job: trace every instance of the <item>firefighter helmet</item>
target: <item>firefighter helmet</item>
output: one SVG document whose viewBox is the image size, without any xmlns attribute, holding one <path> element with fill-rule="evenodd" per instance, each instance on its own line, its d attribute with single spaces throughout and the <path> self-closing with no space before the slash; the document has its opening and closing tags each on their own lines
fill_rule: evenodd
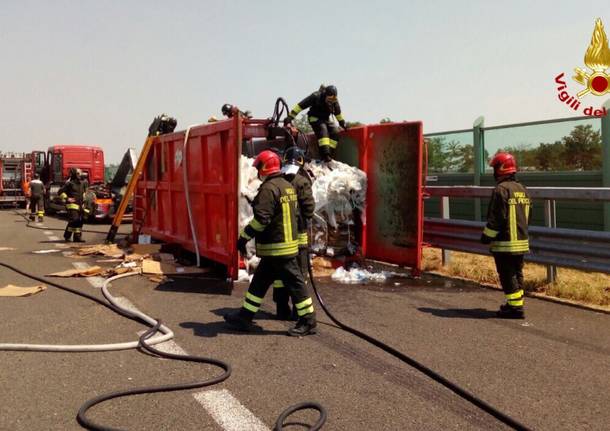
<svg viewBox="0 0 610 431">
<path fill-rule="evenodd" d="M 500 152 L 495 155 L 492 159 L 489 164 L 494 170 L 494 175 L 499 176 L 513 174 L 517 172 L 517 164 L 512 154 L 504 152 Z"/>
<path fill-rule="evenodd" d="M 222 114 L 227 117 L 230 118 L 231 118 L 233 114 L 232 115 L 233 106 L 230 104 L 224 104 L 221 109 Z"/>
<path fill-rule="evenodd" d="M 268 176 L 275 173 L 279 173 L 281 168 L 281 163 L 280 158 L 277 153 L 269 150 L 265 150 L 258 155 L 254 161 L 253 166 L 257 168 L 260 176 Z"/>
<path fill-rule="evenodd" d="M 283 160 L 285 164 L 290 164 L 294 165 L 303 166 L 305 160 L 304 153 L 302 149 L 296 146 L 293 146 L 286 149 L 284 153 Z"/>
<path fill-rule="evenodd" d="M 76 179 L 74 178 L 78 177 L 78 172 L 77 168 L 71 167 L 69 170 L 69 178 L 72 179 Z"/>
<path fill-rule="evenodd" d="M 332 85 L 329 85 L 324 88 L 324 95 L 328 97 L 329 96 L 336 97 L 338 96 L 338 92 L 336 86 Z"/>
</svg>

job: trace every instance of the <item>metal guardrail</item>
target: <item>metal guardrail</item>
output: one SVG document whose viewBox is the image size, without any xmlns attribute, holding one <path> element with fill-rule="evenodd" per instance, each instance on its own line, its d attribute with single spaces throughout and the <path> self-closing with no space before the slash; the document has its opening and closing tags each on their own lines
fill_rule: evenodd
<svg viewBox="0 0 610 431">
<path fill-rule="evenodd" d="M 556 267 L 567 267 L 591 271 L 610 273 L 610 232 L 556 228 L 555 207 L 555 200 L 570 200 L 604 202 L 610 201 L 610 188 L 569 188 L 529 187 L 528 191 L 532 199 L 545 201 L 545 227 L 533 226 L 529 228 L 531 253 L 525 256 L 526 261 L 547 265 L 547 281 L 554 281 L 556 277 Z M 477 221 L 451 220 L 449 212 L 449 198 L 489 198 L 494 187 L 462 186 L 430 186 L 425 189 L 427 196 L 441 197 L 441 210 L 442 218 L 424 218 L 424 240 L 432 246 L 443 249 L 443 264 L 447 264 L 450 259 L 449 250 L 481 254 L 489 254 L 489 246 L 480 243 L 480 237 L 485 224 Z"/>
</svg>

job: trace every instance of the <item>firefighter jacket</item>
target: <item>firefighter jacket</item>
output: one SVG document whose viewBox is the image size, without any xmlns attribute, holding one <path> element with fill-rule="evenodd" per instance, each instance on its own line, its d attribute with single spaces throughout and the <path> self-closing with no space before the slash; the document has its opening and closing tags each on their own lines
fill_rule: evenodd
<svg viewBox="0 0 610 431">
<path fill-rule="evenodd" d="M 298 253 L 298 234 L 297 223 L 298 201 L 297 194 L 294 188 L 281 174 L 277 173 L 267 177 L 260 187 L 257 195 L 254 199 L 252 205 L 254 217 L 242 231 L 239 236 L 248 240 L 254 237 L 256 241 L 256 254 L 260 257 L 274 256 L 289 257 L 295 257 Z"/>
<path fill-rule="evenodd" d="M 62 201 L 67 199 L 66 208 L 68 210 L 80 210 L 83 203 L 85 188 L 84 183 L 79 180 L 74 180 L 70 179 L 62 186 L 58 193 Z"/>
<path fill-rule="evenodd" d="M 319 121 L 324 122 L 328 122 L 330 118 L 330 115 L 334 115 L 340 124 L 344 126 L 344 119 L 341 113 L 341 108 L 339 102 L 337 101 L 330 103 L 326 102 L 324 93 L 320 91 L 316 91 L 304 99 L 294 106 L 289 114 L 289 118 L 294 118 L 304 109 L 310 108 L 307 115 L 309 123 L 314 123 Z"/>
<path fill-rule="evenodd" d="M 44 185 L 41 180 L 33 179 L 35 180 L 31 180 L 29 184 L 30 196 L 35 197 L 43 197 L 45 193 L 45 189 Z"/>
<path fill-rule="evenodd" d="M 315 208 L 315 202 L 312 190 L 312 182 L 308 174 L 301 169 L 296 175 L 285 176 L 293 186 L 297 194 L 298 204 L 298 208 L 297 221 L 299 246 L 308 246 L 308 239 L 307 230 L 309 222 L 313 216 Z"/>
<path fill-rule="evenodd" d="M 526 188 L 511 176 L 499 182 L 493 192 L 488 209 L 486 226 L 483 233 L 483 239 L 491 243 L 491 251 L 496 253 L 524 254 L 529 252 L 528 225 L 531 210 L 531 202 Z"/>
</svg>

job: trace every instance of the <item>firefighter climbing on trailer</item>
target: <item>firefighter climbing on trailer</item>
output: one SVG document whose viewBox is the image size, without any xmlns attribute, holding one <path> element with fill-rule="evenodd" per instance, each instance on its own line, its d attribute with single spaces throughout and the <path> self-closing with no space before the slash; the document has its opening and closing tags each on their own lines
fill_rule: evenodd
<svg viewBox="0 0 610 431">
<path fill-rule="evenodd" d="M 524 254 L 529 252 L 528 225 L 532 207 L 530 198 L 525 187 L 516 180 L 517 163 L 510 153 L 497 153 L 488 164 L 494 169 L 494 177 L 496 181 L 496 186 L 492 194 L 488 210 L 486 226 L 481 237 L 481 242 L 489 245 L 494 258 L 501 285 L 506 297 L 506 304 L 502 305 L 497 313 L 500 318 L 524 318 L 524 289 L 523 276 Z"/>
<path fill-rule="evenodd" d="M 64 234 L 64 239 L 69 242 L 73 238 L 74 242 L 85 242 L 82 239 L 82 231 L 84 212 L 90 211 L 83 207 L 85 188 L 85 184 L 81 180 L 81 174 L 77 168 L 71 168 L 69 172 L 69 179 L 61 188 L 58 193 L 60 197 L 65 203 L 68 216 L 68 222 Z"/>
<path fill-rule="evenodd" d="M 40 179 L 40 175 L 35 172 L 34 177 L 29 183 L 29 200 L 30 216 L 30 220 L 34 221 L 37 217 L 39 222 L 43 222 L 45 213 L 44 208 L 44 203 L 45 187 L 43 183 Z"/>
<path fill-rule="evenodd" d="M 305 282 L 307 285 L 308 275 L 308 228 L 311 223 L 315 208 L 315 202 L 312 190 L 312 181 L 308 173 L 304 168 L 305 158 L 304 152 L 298 146 L 288 147 L 284 153 L 282 172 L 284 176 L 293 186 L 297 194 L 298 206 L 297 222 L 298 230 L 298 246 L 299 250 L 298 263 Z M 273 284 L 273 298 L 276 303 L 277 318 L 281 320 L 290 320 L 296 316 L 296 309 L 291 310 L 289 304 L 289 295 L 287 290 L 281 280 L 275 280 Z"/>
<path fill-rule="evenodd" d="M 246 256 L 246 244 L 254 237 L 256 242 L 256 253 L 261 259 L 245 296 L 243 304 L 239 311 L 225 315 L 225 319 L 230 326 L 238 330 L 249 332 L 253 329 L 252 321 L 261 304 L 268 289 L 275 280 L 281 280 L 288 291 L 297 310 L 298 320 L 295 327 L 289 329 L 288 334 L 294 336 L 303 336 L 315 333 L 316 319 L 312 299 L 309 294 L 297 261 L 298 249 L 298 227 L 297 222 L 298 200 L 294 187 L 282 176 L 280 157 L 272 151 L 267 150 L 260 153 L 253 164 L 257 169 L 262 183 L 252 204 L 254 217 L 242 231 L 237 244 L 238 249 L 242 255 Z"/>
<path fill-rule="evenodd" d="M 333 159 L 338 143 L 338 129 L 329 116 L 334 115 L 341 127 L 346 130 L 347 125 L 342 115 L 340 105 L 338 99 L 338 93 L 337 88 L 333 85 L 328 86 L 321 86 L 319 90 L 313 93 L 294 106 L 285 120 L 286 125 L 290 124 L 302 110 L 309 108 L 307 115 L 308 121 L 312 128 L 318 141 L 319 153 L 322 160 L 328 162 Z"/>
</svg>

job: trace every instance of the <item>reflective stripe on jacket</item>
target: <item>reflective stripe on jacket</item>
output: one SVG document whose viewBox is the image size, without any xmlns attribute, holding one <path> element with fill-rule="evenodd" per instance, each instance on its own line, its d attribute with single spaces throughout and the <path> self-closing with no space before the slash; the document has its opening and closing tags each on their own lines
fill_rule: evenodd
<svg viewBox="0 0 610 431">
<path fill-rule="evenodd" d="M 259 257 L 272 256 L 293 257 L 298 254 L 298 228 L 297 221 L 298 201 L 297 194 L 293 186 L 278 173 L 268 177 L 260 187 L 259 191 L 252 204 L 254 217 L 239 235 L 247 239 L 254 237 L 256 241 L 256 253 Z"/>
<path fill-rule="evenodd" d="M 528 225 L 532 207 L 531 201 L 526 188 L 512 177 L 498 183 L 492 194 L 488 209 L 486 226 L 483 234 L 492 239 L 490 248 L 492 252 L 516 254 L 524 254 L 529 252 Z"/>
</svg>

